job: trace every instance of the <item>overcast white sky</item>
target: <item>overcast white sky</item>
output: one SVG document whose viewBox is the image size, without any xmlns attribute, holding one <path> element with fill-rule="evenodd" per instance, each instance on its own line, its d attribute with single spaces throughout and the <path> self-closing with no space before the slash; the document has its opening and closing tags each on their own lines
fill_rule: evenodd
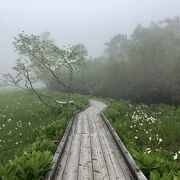
<svg viewBox="0 0 180 180">
<path fill-rule="evenodd" d="M 59 45 L 82 43 L 88 48 L 89 55 L 96 56 L 100 55 L 103 51 L 104 47 L 104 43 L 110 40 L 110 38 L 116 34 L 121 33 L 131 34 L 136 25 L 140 23 L 145 26 L 149 25 L 151 21 L 156 21 L 164 19 L 168 17 L 172 18 L 176 16 L 180 16 L 180 0 L 0 0 L 0 72 L 8 72 L 14 63 L 17 57 L 13 50 L 12 42 L 14 36 L 24 30 L 25 32 L 39 34 L 45 31 L 50 32 L 51 36 L 57 43 Z"/>
</svg>

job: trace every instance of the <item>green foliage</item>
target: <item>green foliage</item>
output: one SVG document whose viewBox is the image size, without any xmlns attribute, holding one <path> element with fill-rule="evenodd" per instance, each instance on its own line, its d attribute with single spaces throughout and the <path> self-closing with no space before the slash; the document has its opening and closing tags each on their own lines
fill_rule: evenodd
<svg viewBox="0 0 180 180">
<path fill-rule="evenodd" d="M 147 177 L 154 180 L 163 179 L 163 180 L 170 179 L 179 179 L 180 167 L 179 161 L 180 159 L 180 153 L 179 149 L 180 145 L 180 140 L 179 142 L 180 135 L 179 131 L 180 127 L 179 119 L 180 119 L 179 107 L 175 107 L 162 104 L 156 105 L 132 104 L 128 102 L 122 101 L 115 101 L 111 100 L 111 106 L 107 109 L 105 113 L 110 122 L 117 133 L 121 138 L 137 163 Z"/>
<path fill-rule="evenodd" d="M 155 171 L 150 172 L 150 180 L 160 180 L 161 178 L 159 172 L 157 170 L 153 170 Z"/>
<path fill-rule="evenodd" d="M 87 104 L 87 98 L 79 95 L 72 95 L 72 100 L 74 100 L 75 104 L 70 106 L 65 106 L 60 109 L 56 111 L 50 109 L 44 106 L 31 94 L 21 91 L 5 90 L 7 91 L 1 90 L 0 93 L 0 137 L 0 163 L 3 164 L 7 162 L 18 152 L 21 153 L 25 147 L 34 142 L 39 135 L 40 128 L 41 129 L 52 123 L 59 119 L 59 123 L 56 121 L 57 127 L 62 127 L 58 130 L 54 131 L 51 133 L 57 133 L 52 136 L 56 137 L 59 135 L 59 139 L 61 137 L 67 124 L 73 113 L 77 109 L 81 108 Z M 44 94 L 48 95 L 52 95 L 57 98 L 55 99 L 62 100 L 66 99 L 67 94 L 64 94 L 57 91 L 53 91 L 41 90 Z M 47 132 L 48 135 L 51 132 Z"/>
<path fill-rule="evenodd" d="M 143 154 L 143 152 L 139 153 L 135 152 L 137 153 L 133 153 L 133 157 L 137 160 L 139 166 L 147 177 L 149 176 L 149 172 L 150 172 L 155 169 L 158 169 L 161 165 L 161 161 L 160 157 L 157 156 L 157 154 Z"/>
<path fill-rule="evenodd" d="M 40 103 L 35 97 L 30 94 L 23 91 L 16 91 L 10 90 L 12 91 L 0 91 L 0 122 L 1 120 L 0 127 L 0 160 L 3 165 L 5 163 L 12 158 L 17 151 L 21 152 L 25 147 L 34 142 L 38 135 L 38 129 L 48 124 L 56 119 L 56 115 L 47 108 Z"/>
<path fill-rule="evenodd" d="M 14 179 L 23 180 L 38 180 L 42 179 L 44 172 L 50 167 L 52 158 L 52 153 L 51 153 L 48 151 L 44 151 L 42 152 L 38 151 L 34 151 L 31 153 L 24 152 L 21 156 L 16 156 L 15 159 L 10 161 L 4 168 L 2 167 L 1 166 L 0 173 L 0 179 L 5 180 L 10 180 Z"/>
<path fill-rule="evenodd" d="M 168 172 L 163 173 L 162 177 L 159 172 L 156 170 L 153 171 L 151 171 L 150 174 L 150 180 L 179 180 L 180 178 L 180 173 L 178 174 L 174 174 L 173 170 L 172 172 L 171 170 L 168 174 Z"/>
<path fill-rule="evenodd" d="M 41 129 L 40 133 L 43 134 L 44 134 L 45 138 L 54 139 L 60 138 L 60 140 L 63 135 L 66 128 L 68 122 L 67 119 L 63 118 L 65 119 L 58 120 L 53 122 L 46 126 Z"/>
<path fill-rule="evenodd" d="M 28 147 L 27 152 L 40 151 L 42 152 L 45 151 L 55 152 L 56 148 L 55 142 L 54 144 L 52 141 L 52 139 L 46 139 L 46 137 L 45 137 L 41 135 L 41 136 L 36 139 L 36 142 L 35 142 Z"/>
<path fill-rule="evenodd" d="M 75 105 L 69 105 L 63 106 L 60 110 L 55 113 L 44 106 L 31 96 L 21 91 L 14 92 L 12 91 L 8 92 L 0 91 L 0 97 L 2 97 L 2 101 L 3 105 L 0 109 L 0 117 L 2 122 L 6 126 L 1 125 L 0 134 L 1 136 L 0 147 L 2 150 L 0 156 L 1 160 L 0 171 L 0 180 L 41 180 L 45 172 L 49 167 L 51 163 L 53 153 L 54 153 L 57 146 L 53 141 L 60 141 L 62 137 L 70 119 L 75 111 L 80 108 L 84 107 L 88 102 L 86 98 L 82 96 L 78 95 L 73 95 L 72 98 L 75 102 Z M 53 93 L 57 98 L 65 98 L 66 94 L 50 91 L 44 91 L 44 93 L 51 94 Z M 7 135 L 10 130 L 13 134 L 13 136 Z M 15 142 L 21 142 L 20 140 L 23 140 L 20 146 Z M 21 123 L 19 123 L 19 117 L 21 117 Z M 6 148 L 12 150 L 10 151 L 6 151 Z M 13 148 L 12 144 L 17 145 Z M 26 139 L 26 134 L 28 135 L 28 139 Z M 18 136 L 20 132 L 22 135 Z M 28 140 L 26 140 L 24 144 L 24 139 Z M 14 157 L 15 153 L 17 155 Z"/>
</svg>

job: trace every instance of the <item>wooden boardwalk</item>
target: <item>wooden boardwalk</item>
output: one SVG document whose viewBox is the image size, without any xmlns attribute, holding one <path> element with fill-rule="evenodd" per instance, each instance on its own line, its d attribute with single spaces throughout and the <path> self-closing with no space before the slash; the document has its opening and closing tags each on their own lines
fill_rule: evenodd
<svg viewBox="0 0 180 180">
<path fill-rule="evenodd" d="M 59 180 L 113 180 L 117 179 L 122 180 L 128 180 L 135 179 L 131 172 L 114 139 L 108 127 L 101 117 L 100 114 L 107 105 L 105 103 L 98 101 L 90 101 L 90 107 L 79 113 L 72 124 L 72 128 L 70 133 L 66 144 L 60 161 L 58 165 L 54 179 Z M 142 178 L 142 180 L 146 178 Z"/>
</svg>

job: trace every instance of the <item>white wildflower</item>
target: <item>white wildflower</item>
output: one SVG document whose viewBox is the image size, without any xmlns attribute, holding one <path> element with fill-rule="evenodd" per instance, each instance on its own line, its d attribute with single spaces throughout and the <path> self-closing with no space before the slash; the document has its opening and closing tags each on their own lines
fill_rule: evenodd
<svg viewBox="0 0 180 180">
<path fill-rule="evenodd" d="M 162 141 L 162 138 L 159 138 L 159 143 L 163 142 Z"/>
<path fill-rule="evenodd" d="M 174 154 L 173 158 L 175 161 L 178 157 L 178 154 L 176 152 L 175 155 Z"/>
<path fill-rule="evenodd" d="M 9 118 L 8 121 L 9 122 L 13 119 Z"/>
<path fill-rule="evenodd" d="M 152 149 L 148 148 L 146 150 L 148 154 L 152 151 L 150 150 Z"/>
</svg>

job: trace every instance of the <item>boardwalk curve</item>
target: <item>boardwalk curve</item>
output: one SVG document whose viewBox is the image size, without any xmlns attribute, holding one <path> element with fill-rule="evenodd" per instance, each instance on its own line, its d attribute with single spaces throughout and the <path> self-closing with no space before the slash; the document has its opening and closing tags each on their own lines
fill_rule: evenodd
<svg viewBox="0 0 180 180">
<path fill-rule="evenodd" d="M 62 155 L 52 179 L 61 180 L 134 180 L 132 179 L 146 180 L 145 176 L 139 170 L 132 159 L 126 150 L 121 150 L 118 144 L 120 140 L 114 139 L 116 138 L 112 129 L 103 118 L 101 113 L 107 106 L 104 102 L 92 100 L 90 102 L 90 106 L 83 111 L 79 113 L 73 121 L 71 129 L 68 135 L 67 141 L 63 150 Z M 126 158 L 126 154 L 128 154 L 127 160 Z M 130 158 L 130 162 L 126 161 Z M 133 174 L 137 172 L 137 174 Z M 133 173 L 132 168 L 134 171 Z"/>
</svg>

